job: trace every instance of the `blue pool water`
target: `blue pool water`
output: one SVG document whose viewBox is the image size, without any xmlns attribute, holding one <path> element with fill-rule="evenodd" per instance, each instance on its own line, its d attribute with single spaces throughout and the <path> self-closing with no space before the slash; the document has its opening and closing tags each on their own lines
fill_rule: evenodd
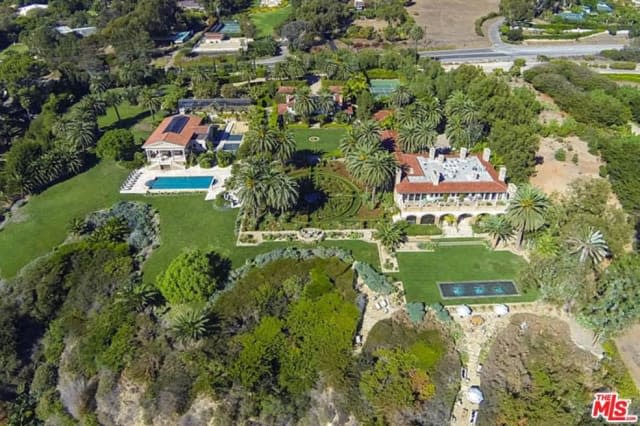
<svg viewBox="0 0 640 426">
<path fill-rule="evenodd" d="M 236 143 L 228 142 L 229 141 L 225 142 L 222 148 L 222 150 L 230 152 L 237 152 L 240 146 L 240 143 Z"/>
<path fill-rule="evenodd" d="M 513 281 L 487 281 L 485 282 L 452 282 L 438 283 L 442 297 L 445 298 L 484 297 L 515 296 L 519 293 Z"/>
<path fill-rule="evenodd" d="M 146 183 L 149 188 L 155 190 L 169 190 L 173 189 L 178 190 L 207 190 L 215 179 L 211 176 L 181 176 L 179 177 L 159 177 Z"/>
</svg>

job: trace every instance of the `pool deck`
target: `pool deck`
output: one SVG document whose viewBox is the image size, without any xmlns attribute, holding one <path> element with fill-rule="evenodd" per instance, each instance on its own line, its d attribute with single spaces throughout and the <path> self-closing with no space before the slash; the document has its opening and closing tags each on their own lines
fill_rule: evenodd
<svg viewBox="0 0 640 426">
<path fill-rule="evenodd" d="M 160 194 L 181 193 L 206 192 L 205 200 L 213 200 L 220 193 L 224 191 L 224 184 L 231 174 L 231 167 L 221 168 L 217 166 L 209 169 L 200 168 L 198 165 L 187 169 L 171 170 L 163 170 L 144 168 L 137 170 L 142 172 L 130 189 L 120 191 L 121 194 Z M 214 183 L 208 190 L 196 189 L 165 189 L 157 190 L 149 189 L 145 183 L 158 177 L 194 177 L 198 176 L 210 176 L 215 179 Z"/>
</svg>

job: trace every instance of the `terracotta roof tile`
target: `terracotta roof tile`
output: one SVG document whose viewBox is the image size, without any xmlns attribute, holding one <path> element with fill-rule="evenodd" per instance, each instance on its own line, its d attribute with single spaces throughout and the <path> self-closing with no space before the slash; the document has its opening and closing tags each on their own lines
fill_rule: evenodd
<svg viewBox="0 0 640 426">
<path fill-rule="evenodd" d="M 291 94 L 295 93 L 296 89 L 295 87 L 291 86 L 280 86 L 277 91 L 277 93 L 282 94 Z"/>
<path fill-rule="evenodd" d="M 484 161 L 480 155 L 476 155 L 493 180 L 489 182 L 440 182 L 437 186 L 429 182 L 409 182 L 405 175 L 400 182 L 394 186 L 397 193 L 474 193 L 491 192 L 502 193 L 507 191 L 508 185 L 498 179 L 498 174 L 494 167 L 488 162 Z M 409 171 L 407 174 L 411 176 L 424 176 L 423 171 L 419 164 L 417 159 L 418 155 L 397 152 L 396 155 L 399 163 L 406 166 Z M 456 157 L 451 155 L 445 157 Z"/>
<path fill-rule="evenodd" d="M 381 121 L 388 117 L 394 111 L 390 110 L 380 110 L 373 115 L 373 119 L 377 121 Z"/>
<path fill-rule="evenodd" d="M 287 113 L 288 111 L 288 105 L 285 103 L 281 103 L 277 105 L 278 114 L 281 115 L 283 115 Z"/>
<path fill-rule="evenodd" d="M 143 147 L 147 147 L 159 142 L 164 142 L 184 147 L 185 148 L 193 137 L 194 133 L 198 133 L 198 129 L 206 126 L 201 126 L 202 119 L 200 117 L 191 115 L 177 115 L 165 118 L 144 143 Z"/>
</svg>

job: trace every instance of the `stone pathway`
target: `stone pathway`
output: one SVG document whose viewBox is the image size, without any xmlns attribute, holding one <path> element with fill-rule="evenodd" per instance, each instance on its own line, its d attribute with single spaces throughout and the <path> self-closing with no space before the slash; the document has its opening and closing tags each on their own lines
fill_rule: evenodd
<svg viewBox="0 0 640 426">
<path fill-rule="evenodd" d="M 368 337 L 368 334 L 378 321 L 390 318 L 397 312 L 401 310 L 403 305 L 403 300 L 399 300 L 397 294 L 384 295 L 374 292 L 365 285 L 359 278 L 355 289 L 366 296 L 366 303 L 362 322 L 359 333 L 360 345 L 357 338 L 354 353 L 360 353 L 365 342 Z"/>
<path fill-rule="evenodd" d="M 471 403 L 466 396 L 470 387 L 475 386 L 482 387 L 479 375 L 481 364 L 480 356 L 484 350 L 489 350 L 494 337 L 498 333 L 509 323 L 511 315 L 525 313 L 548 317 L 551 316 L 568 323 L 572 342 L 582 349 L 590 352 L 596 356 L 601 357 L 604 349 L 598 344 L 593 346 L 593 333 L 581 326 L 568 314 L 559 308 L 540 302 L 509 304 L 510 314 L 503 316 L 499 316 L 493 312 L 493 305 L 472 305 L 472 315 L 465 317 L 458 316 L 456 310 L 458 306 L 446 306 L 450 313 L 456 322 L 461 326 L 464 336 L 461 340 L 459 350 L 467 355 L 467 362 L 463 366 L 467 371 L 467 378 L 461 380 L 461 389 L 452 413 L 451 426 L 468 425 L 472 411 L 479 408 L 478 404 Z M 472 321 L 474 317 L 481 317 L 484 322 L 480 325 L 474 325 Z"/>
</svg>

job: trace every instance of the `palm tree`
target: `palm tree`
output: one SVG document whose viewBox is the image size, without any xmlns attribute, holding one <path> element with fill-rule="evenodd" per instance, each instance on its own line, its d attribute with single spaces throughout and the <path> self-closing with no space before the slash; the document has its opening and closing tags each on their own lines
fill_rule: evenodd
<svg viewBox="0 0 640 426">
<path fill-rule="evenodd" d="M 129 285 L 125 286 L 125 288 L 116 294 L 116 302 L 124 304 L 130 307 L 137 312 L 143 312 L 148 307 L 157 304 L 161 298 L 159 291 L 152 285 L 147 283 L 139 284 L 132 283 Z"/>
<path fill-rule="evenodd" d="M 415 153 L 424 151 L 434 145 L 437 135 L 434 129 L 430 127 L 429 123 L 425 122 L 420 122 L 412 125 L 401 127 L 398 133 L 398 141 L 403 152 Z"/>
<path fill-rule="evenodd" d="M 275 130 L 271 129 L 265 125 L 260 125 L 259 127 L 249 130 L 246 134 L 246 142 L 250 148 L 250 152 L 253 154 L 262 154 L 271 153 L 275 151 L 278 144 L 278 136 Z"/>
<path fill-rule="evenodd" d="M 97 117 L 104 114 L 106 109 L 106 105 L 104 101 L 96 95 L 90 94 L 82 98 L 80 102 L 77 103 L 76 107 L 81 113 L 91 113 L 95 117 Z"/>
<path fill-rule="evenodd" d="M 346 134 L 340 141 L 339 148 L 343 155 L 345 156 L 353 150 L 354 150 L 358 142 L 356 138 L 353 134 L 353 130 L 351 128 Z"/>
<path fill-rule="evenodd" d="M 469 148 L 471 144 L 471 136 L 468 129 L 464 124 L 459 116 L 455 115 L 450 119 L 448 119 L 447 124 L 445 130 L 445 134 L 451 146 L 456 147 L 465 147 Z"/>
<path fill-rule="evenodd" d="M 395 115 L 397 124 L 402 127 L 411 127 L 416 125 L 421 119 L 414 108 L 410 108 L 414 105 L 400 109 L 396 111 Z"/>
<path fill-rule="evenodd" d="M 116 115 L 118 123 L 121 119 L 118 107 L 123 100 L 123 92 L 119 89 L 112 89 L 108 90 L 102 94 L 102 97 L 106 107 L 112 107 Z"/>
<path fill-rule="evenodd" d="M 391 181 L 396 172 L 397 162 L 393 153 L 381 149 L 374 152 L 365 162 L 362 180 L 364 183 L 372 189 L 372 201 L 375 202 L 376 190 L 386 188 Z"/>
<path fill-rule="evenodd" d="M 208 313 L 204 310 L 190 309 L 175 316 L 172 326 L 172 330 L 175 337 L 180 343 L 185 344 L 191 343 L 200 340 L 206 336 L 210 330 L 211 324 Z"/>
<path fill-rule="evenodd" d="M 90 91 L 92 94 L 96 94 L 100 96 L 102 93 L 106 92 L 111 85 L 111 81 L 109 75 L 104 73 L 102 73 L 92 77 L 90 81 Z"/>
<path fill-rule="evenodd" d="M 366 174 L 368 173 L 368 160 L 374 155 L 377 150 L 375 147 L 360 143 L 356 143 L 351 150 L 346 153 L 345 163 L 347 170 L 353 178 L 359 181 L 364 182 Z"/>
<path fill-rule="evenodd" d="M 269 176 L 267 182 L 267 197 L 268 207 L 276 210 L 281 213 L 292 209 L 296 204 L 298 197 L 298 185 L 295 179 L 285 173 L 280 167 L 272 167 L 269 171 Z"/>
<path fill-rule="evenodd" d="M 416 103 L 419 113 L 420 119 L 424 121 L 429 124 L 433 129 L 437 128 L 442 118 L 442 109 L 440 103 L 438 99 L 434 97 L 423 99 L 419 99 Z"/>
<path fill-rule="evenodd" d="M 490 235 L 494 239 L 493 248 L 496 248 L 501 241 L 505 242 L 513 236 L 513 228 L 507 219 L 502 215 L 491 215 L 484 220 L 481 225 L 482 230 Z"/>
<path fill-rule="evenodd" d="M 578 254 L 579 256 L 580 263 L 585 263 L 587 260 L 594 265 L 598 264 L 609 254 L 609 249 L 602 232 L 591 227 L 588 227 L 577 235 L 568 239 L 568 243 L 572 254 Z"/>
<path fill-rule="evenodd" d="M 521 247 L 526 232 L 534 231 L 540 228 L 544 225 L 544 216 L 550 205 L 548 197 L 539 189 L 528 184 L 519 187 L 511 200 L 507 209 L 506 216 L 510 224 L 519 232 L 518 247 Z"/>
<path fill-rule="evenodd" d="M 141 106 L 149 111 L 152 117 L 152 120 L 155 120 L 155 113 L 160 109 L 161 105 L 161 99 L 156 92 L 150 89 L 145 87 L 140 92 L 138 95 L 138 102 Z"/>
<path fill-rule="evenodd" d="M 316 100 L 316 107 L 319 113 L 327 115 L 332 114 L 335 110 L 335 104 L 333 96 L 328 90 L 324 89 L 320 91 L 319 95 Z"/>
<path fill-rule="evenodd" d="M 315 112 L 316 108 L 316 104 L 315 100 L 311 95 L 309 89 L 305 87 L 297 90 L 294 99 L 294 109 L 296 113 L 301 115 L 304 121 L 308 121 L 310 116 Z"/>
<path fill-rule="evenodd" d="M 389 222 L 381 222 L 376 229 L 374 237 L 377 240 L 390 252 L 394 252 L 406 239 L 407 233 L 406 234 L 407 222 L 397 222 L 393 223 Z"/>
<path fill-rule="evenodd" d="M 294 136 L 292 132 L 283 129 L 276 131 L 276 138 L 277 142 L 275 148 L 272 152 L 274 157 L 284 164 L 286 162 L 292 157 L 296 150 L 296 141 Z"/>
<path fill-rule="evenodd" d="M 461 91 L 455 91 L 448 99 L 445 106 L 445 113 L 448 119 L 454 116 L 458 116 L 463 123 L 468 125 L 479 120 L 479 115 L 478 109 L 474 102 L 470 99 Z"/>
<path fill-rule="evenodd" d="M 266 204 L 268 188 L 267 183 L 264 178 L 265 171 L 264 170 L 266 166 L 264 160 L 257 160 L 255 161 L 244 161 L 238 164 L 233 170 L 232 176 L 228 179 L 226 184 L 229 189 L 234 191 L 241 203 L 244 217 L 251 216 L 257 221 L 260 216 L 262 210 Z"/>
<path fill-rule="evenodd" d="M 371 120 L 363 120 L 365 121 L 360 121 L 354 124 L 352 128 L 352 134 L 358 143 L 378 148 L 380 145 L 381 129 L 377 121 Z"/>
<path fill-rule="evenodd" d="M 95 118 L 92 113 L 74 113 L 64 127 L 64 139 L 73 147 L 84 152 L 96 144 L 98 128 Z"/>
<path fill-rule="evenodd" d="M 390 97 L 390 101 L 394 107 L 398 108 L 398 109 L 411 103 L 413 99 L 413 96 L 407 87 L 403 85 L 399 85 L 393 92 Z"/>
</svg>

